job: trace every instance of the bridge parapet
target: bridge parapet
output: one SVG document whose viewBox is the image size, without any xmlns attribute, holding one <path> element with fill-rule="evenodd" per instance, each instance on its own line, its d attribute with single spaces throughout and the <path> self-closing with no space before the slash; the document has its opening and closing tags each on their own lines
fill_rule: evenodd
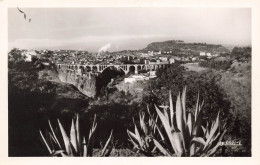
<svg viewBox="0 0 260 165">
<path fill-rule="evenodd" d="M 91 72 L 97 74 L 101 73 L 108 68 L 113 67 L 117 69 L 118 70 L 120 69 L 124 71 L 125 74 L 129 73 L 131 69 L 132 68 L 135 72 L 136 73 L 141 70 L 157 70 L 160 68 L 164 68 L 170 64 L 168 64 L 162 63 L 164 64 L 157 64 L 105 64 L 87 65 L 78 65 L 80 64 L 75 65 L 67 64 L 57 64 L 58 67 L 56 68 L 61 69 L 66 69 L 70 71 L 76 71 L 82 74 Z"/>
</svg>

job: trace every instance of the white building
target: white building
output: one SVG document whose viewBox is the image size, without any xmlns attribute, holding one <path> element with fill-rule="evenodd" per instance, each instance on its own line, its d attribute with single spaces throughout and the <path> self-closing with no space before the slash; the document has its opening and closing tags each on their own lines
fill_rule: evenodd
<svg viewBox="0 0 260 165">
<path fill-rule="evenodd" d="M 170 58 L 169 60 L 170 64 L 171 64 L 175 63 L 175 59 L 174 58 Z"/>
<path fill-rule="evenodd" d="M 206 56 L 206 52 L 200 52 L 200 56 Z"/>
<path fill-rule="evenodd" d="M 133 76 L 124 79 L 124 83 L 135 83 L 133 82 L 140 81 L 149 80 L 149 77 L 148 77 L 144 75 L 131 75 Z"/>
<path fill-rule="evenodd" d="M 192 57 L 192 61 L 195 61 L 199 59 L 196 57 Z"/>
<path fill-rule="evenodd" d="M 37 54 L 35 50 L 30 50 L 32 51 L 27 51 L 22 54 L 23 55 L 25 56 L 25 61 L 31 62 L 32 61 L 32 57 L 35 56 L 37 56 Z"/>
<path fill-rule="evenodd" d="M 164 61 L 168 61 L 168 58 L 166 57 L 159 57 L 160 60 L 166 62 Z"/>
<path fill-rule="evenodd" d="M 148 51 L 148 55 L 151 56 L 153 56 L 154 52 L 153 54 L 153 51 Z"/>
<path fill-rule="evenodd" d="M 139 81 L 148 80 L 150 79 L 146 76 L 142 75 L 133 75 L 133 78 L 137 80 L 135 81 Z"/>
<path fill-rule="evenodd" d="M 155 78 L 156 76 L 156 71 L 150 71 L 149 74 L 149 78 Z"/>
<path fill-rule="evenodd" d="M 205 54 L 209 57 L 212 57 L 211 53 L 209 52 Z"/>
</svg>

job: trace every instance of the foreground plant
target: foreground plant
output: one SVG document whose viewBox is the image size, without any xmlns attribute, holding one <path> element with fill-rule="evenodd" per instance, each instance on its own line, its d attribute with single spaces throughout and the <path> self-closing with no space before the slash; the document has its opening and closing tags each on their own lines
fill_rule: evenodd
<svg viewBox="0 0 260 165">
<path fill-rule="evenodd" d="M 202 109 L 203 103 L 199 105 L 199 97 L 198 97 L 196 106 L 195 110 L 195 114 L 190 111 L 186 111 L 186 86 L 181 94 L 177 95 L 176 107 L 174 112 L 171 91 L 169 93 L 170 104 L 169 108 L 169 112 L 164 109 L 163 112 L 155 105 L 156 111 L 161 121 L 163 130 L 166 132 L 161 139 L 157 139 L 153 138 L 154 143 L 160 151 L 162 153 L 166 156 L 213 156 L 217 151 L 224 135 L 227 129 L 220 127 L 219 114 L 217 115 L 216 120 L 212 122 L 210 128 L 208 123 L 205 129 L 202 125 L 203 115 Z"/>
<path fill-rule="evenodd" d="M 59 140 L 56 135 L 54 131 L 50 121 L 48 121 L 49 123 L 50 128 L 51 132 L 48 132 L 49 140 L 49 141 L 45 140 L 48 139 L 44 137 L 41 131 L 39 131 L 42 139 L 44 142 L 50 154 L 50 156 L 64 156 L 62 157 L 71 156 L 93 156 L 94 137 L 97 125 L 96 121 L 96 117 L 95 115 L 94 120 L 92 126 L 89 133 L 88 139 L 86 142 L 86 138 L 81 136 L 80 132 L 79 123 L 79 117 L 80 116 L 76 115 L 76 121 L 72 120 L 71 128 L 70 133 L 70 137 L 68 137 L 62 125 L 58 119 L 58 123 L 61 133 L 62 137 L 63 138 Z M 111 141 L 113 131 L 111 131 L 110 135 L 105 145 L 101 151 L 101 154 L 98 156 L 109 156 L 112 150 L 111 144 L 109 147 L 109 144 Z M 65 148 L 62 147 L 61 142 L 62 141 L 63 141 Z"/>
<path fill-rule="evenodd" d="M 145 114 L 139 114 L 140 120 L 140 132 L 138 129 L 134 121 L 135 129 L 134 133 L 128 130 L 127 131 L 130 141 L 134 146 L 134 148 L 148 156 L 154 156 L 155 151 L 156 147 L 163 155 L 168 156 L 212 156 L 216 153 L 219 148 L 220 143 L 226 131 L 225 126 L 220 127 L 219 118 L 219 112 L 215 120 L 210 127 L 208 122 L 206 128 L 202 126 L 203 114 L 202 110 L 203 104 L 199 104 L 199 97 L 198 97 L 196 106 L 195 110 L 195 114 L 190 111 L 186 111 L 186 88 L 183 89 L 182 96 L 179 92 L 176 103 L 176 107 L 174 111 L 172 98 L 171 91 L 169 93 L 169 97 L 170 105 L 168 110 L 165 106 L 161 111 L 155 104 L 155 108 L 157 116 L 155 120 L 154 117 L 150 112 L 148 107 L 148 111 L 149 117 L 148 122 L 145 123 Z M 158 116 L 160 119 L 160 123 L 157 119 Z"/>
<path fill-rule="evenodd" d="M 156 147 L 153 143 L 153 138 L 155 135 L 157 130 L 156 127 L 157 127 L 156 122 L 151 119 L 153 118 L 149 118 L 148 122 L 145 122 L 145 113 L 139 113 L 140 129 L 141 127 L 140 132 L 138 129 L 136 124 L 134 120 L 133 119 L 135 129 L 134 132 L 132 132 L 127 129 L 127 132 L 129 137 L 129 141 L 134 145 L 134 149 L 138 150 L 141 153 L 147 156 L 153 156 L 155 151 Z M 156 120 L 157 121 L 158 117 Z"/>
</svg>

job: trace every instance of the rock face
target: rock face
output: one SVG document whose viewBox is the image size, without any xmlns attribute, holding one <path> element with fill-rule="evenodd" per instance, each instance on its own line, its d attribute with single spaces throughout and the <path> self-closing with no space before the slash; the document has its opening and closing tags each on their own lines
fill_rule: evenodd
<svg viewBox="0 0 260 165">
<path fill-rule="evenodd" d="M 72 84 L 73 85 L 78 88 L 78 90 L 82 92 L 84 94 L 89 97 L 95 97 L 97 93 L 96 83 L 96 79 L 97 80 L 95 76 L 91 76 L 81 75 L 79 74 L 75 71 L 63 69 L 59 69 L 58 71 L 59 75 L 58 74 L 59 79 L 63 82 Z"/>
</svg>

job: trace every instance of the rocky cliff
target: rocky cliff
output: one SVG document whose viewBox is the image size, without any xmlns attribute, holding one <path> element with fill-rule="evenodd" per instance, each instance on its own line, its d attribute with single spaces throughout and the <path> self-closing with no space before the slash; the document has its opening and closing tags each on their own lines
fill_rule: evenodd
<svg viewBox="0 0 260 165">
<path fill-rule="evenodd" d="M 59 75 L 58 73 L 59 78 L 62 82 L 69 83 L 73 85 L 78 88 L 78 90 L 82 92 L 84 94 L 89 97 L 95 97 L 97 93 L 96 82 L 96 77 L 94 76 L 87 76 L 83 75 L 83 76 L 78 74 L 74 71 L 67 70 L 61 69 L 59 70 L 58 71 Z"/>
</svg>

